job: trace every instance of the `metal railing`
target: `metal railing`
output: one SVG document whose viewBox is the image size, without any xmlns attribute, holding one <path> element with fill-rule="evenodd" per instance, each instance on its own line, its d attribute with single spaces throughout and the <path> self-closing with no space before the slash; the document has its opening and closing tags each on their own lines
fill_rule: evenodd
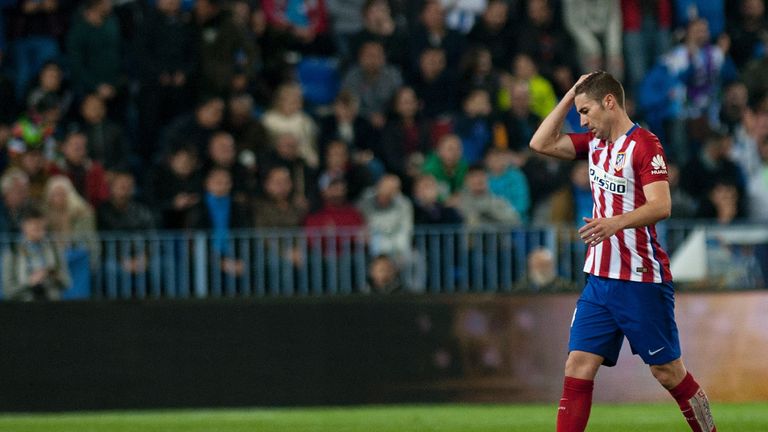
<svg viewBox="0 0 768 432">
<path fill-rule="evenodd" d="M 118 299 L 296 296 L 342 295 L 368 292 L 368 268 L 372 259 L 369 235 L 365 230 L 343 230 L 308 231 L 304 229 L 235 230 L 225 237 L 206 232 L 155 232 L 133 233 L 101 232 L 96 241 L 64 241 L 74 285 L 64 297 L 77 298 Z M 398 254 L 395 259 L 401 270 L 401 279 L 407 291 L 418 293 L 500 293 L 525 290 L 528 254 L 539 248 L 545 248 L 552 252 L 558 276 L 580 287 L 584 279 L 582 271 L 585 248 L 573 227 L 548 226 L 467 228 L 460 226 L 422 226 L 415 229 L 411 249 Z M 708 251 L 713 243 L 719 252 L 738 249 L 738 256 L 724 267 L 726 273 L 742 266 L 741 273 L 755 277 L 726 276 L 718 283 L 726 287 L 761 288 L 765 285 L 767 236 L 762 225 L 742 225 L 728 228 L 669 222 L 659 225 L 660 240 L 671 255 L 685 248 L 695 233 L 704 233 L 704 246 Z M 0 250 L 7 254 L 12 239 L 0 237 Z M 707 252 L 703 266 L 712 271 L 711 253 Z M 714 280 L 710 271 L 706 278 L 710 283 Z"/>
</svg>

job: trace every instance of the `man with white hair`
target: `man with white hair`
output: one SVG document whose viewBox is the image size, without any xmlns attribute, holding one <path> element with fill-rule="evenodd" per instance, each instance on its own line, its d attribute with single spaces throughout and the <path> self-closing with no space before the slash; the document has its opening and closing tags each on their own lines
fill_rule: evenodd
<svg viewBox="0 0 768 432">
<path fill-rule="evenodd" d="M 2 194 L 2 199 L 0 199 L 0 233 L 15 233 L 19 232 L 19 213 L 30 201 L 29 179 L 25 172 L 18 168 L 9 168 L 0 180 L 0 190 Z"/>
</svg>

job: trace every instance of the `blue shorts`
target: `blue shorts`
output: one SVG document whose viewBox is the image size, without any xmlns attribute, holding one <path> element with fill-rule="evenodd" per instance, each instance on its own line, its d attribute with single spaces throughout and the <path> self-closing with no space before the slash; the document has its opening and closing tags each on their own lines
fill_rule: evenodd
<svg viewBox="0 0 768 432">
<path fill-rule="evenodd" d="M 645 363 L 651 365 L 661 365 L 677 359 L 681 356 L 678 332 L 674 317 L 674 289 L 671 282 L 659 283 L 635 282 L 599 277 L 590 274 L 574 313 L 570 334 L 569 351 L 584 351 L 604 357 L 603 365 L 614 366 L 617 361 L 624 337 L 629 341 L 633 354 L 639 354 Z"/>
</svg>

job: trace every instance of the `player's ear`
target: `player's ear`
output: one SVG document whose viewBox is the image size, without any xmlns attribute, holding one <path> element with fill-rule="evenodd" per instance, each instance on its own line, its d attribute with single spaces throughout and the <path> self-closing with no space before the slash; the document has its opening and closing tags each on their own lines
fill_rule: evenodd
<svg viewBox="0 0 768 432">
<path fill-rule="evenodd" d="M 615 102 L 614 98 L 612 94 L 607 94 L 604 98 L 602 102 L 602 104 L 604 109 L 611 109 L 615 103 Z"/>
</svg>

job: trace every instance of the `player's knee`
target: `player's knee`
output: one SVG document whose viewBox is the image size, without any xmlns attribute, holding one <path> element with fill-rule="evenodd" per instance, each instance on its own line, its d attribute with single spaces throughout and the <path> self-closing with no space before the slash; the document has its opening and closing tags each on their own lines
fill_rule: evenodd
<svg viewBox="0 0 768 432">
<path fill-rule="evenodd" d="M 680 383 L 685 376 L 686 371 L 681 360 L 677 358 L 677 360 L 661 365 L 654 365 L 650 366 L 651 372 L 653 375 L 662 386 L 668 389 L 672 389 Z"/>
<path fill-rule="evenodd" d="M 589 353 L 576 351 L 572 351 L 569 355 L 565 367 L 565 375 L 570 377 L 591 380 L 593 380 L 596 375 L 599 368 L 602 363 L 602 357 Z"/>
</svg>

